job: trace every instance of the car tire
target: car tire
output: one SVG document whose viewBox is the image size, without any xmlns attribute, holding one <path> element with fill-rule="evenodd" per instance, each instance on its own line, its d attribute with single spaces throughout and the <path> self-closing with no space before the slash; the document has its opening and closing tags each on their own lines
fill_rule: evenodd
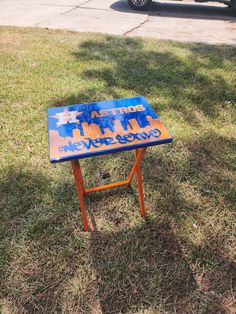
<svg viewBox="0 0 236 314">
<path fill-rule="evenodd" d="M 230 4 L 230 8 L 235 16 L 236 16 L 236 0 L 231 0 Z"/>
<path fill-rule="evenodd" d="M 145 10 L 149 8 L 151 6 L 152 0 L 128 0 L 129 5 L 134 9 L 137 10 Z"/>
</svg>

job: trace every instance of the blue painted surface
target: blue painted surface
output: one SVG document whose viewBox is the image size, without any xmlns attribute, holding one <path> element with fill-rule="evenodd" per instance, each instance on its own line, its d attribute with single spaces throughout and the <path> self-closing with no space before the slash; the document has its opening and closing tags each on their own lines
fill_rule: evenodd
<svg viewBox="0 0 236 314">
<path fill-rule="evenodd" d="M 143 96 L 130 98 L 86 104 L 78 104 L 65 107 L 48 108 L 48 115 L 49 142 L 50 150 L 50 158 L 51 162 L 57 162 L 99 155 L 117 151 L 127 150 L 137 148 L 161 144 L 171 142 L 173 139 L 169 133 L 161 123 L 157 115 Z"/>
</svg>

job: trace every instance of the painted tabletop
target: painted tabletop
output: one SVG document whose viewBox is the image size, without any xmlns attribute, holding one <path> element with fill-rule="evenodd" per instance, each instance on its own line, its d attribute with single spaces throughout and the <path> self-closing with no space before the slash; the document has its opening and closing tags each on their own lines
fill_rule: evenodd
<svg viewBox="0 0 236 314">
<path fill-rule="evenodd" d="M 117 100 L 105 101 L 88 104 L 77 104 L 64 107 L 56 107 L 48 109 L 48 126 L 49 136 L 50 162 L 60 162 L 68 160 L 83 158 L 114 152 L 138 148 L 167 143 L 172 141 L 173 139 L 156 114 L 144 97 L 140 96 L 138 97 L 121 99 Z"/>
</svg>

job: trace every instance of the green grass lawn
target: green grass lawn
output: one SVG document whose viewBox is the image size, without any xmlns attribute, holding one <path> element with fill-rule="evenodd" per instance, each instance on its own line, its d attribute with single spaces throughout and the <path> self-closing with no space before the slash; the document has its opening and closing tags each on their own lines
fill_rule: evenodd
<svg viewBox="0 0 236 314">
<path fill-rule="evenodd" d="M 0 200 L 0 313 L 75 313 L 84 314 L 141 313 L 145 314 L 168 313 L 235 313 L 236 255 L 235 193 L 236 147 L 235 109 L 236 99 L 236 48 L 224 46 L 209 46 L 201 44 L 184 44 L 172 42 L 48 30 L 9 28 L 0 28 Z M 126 97 L 130 97 L 143 94 L 154 108 L 174 137 L 174 143 L 148 149 L 142 165 L 145 199 L 148 214 L 146 220 L 140 217 L 135 181 L 132 189 L 122 188 L 118 190 L 100 192 L 87 197 L 86 205 L 94 219 L 99 232 L 84 233 L 70 165 L 66 163 L 54 165 L 49 163 L 47 135 L 47 107 Z M 82 160 L 86 185 L 102 184 L 126 178 L 133 160 L 132 151 Z M 104 172 L 110 173 L 111 178 L 103 179 Z"/>
</svg>

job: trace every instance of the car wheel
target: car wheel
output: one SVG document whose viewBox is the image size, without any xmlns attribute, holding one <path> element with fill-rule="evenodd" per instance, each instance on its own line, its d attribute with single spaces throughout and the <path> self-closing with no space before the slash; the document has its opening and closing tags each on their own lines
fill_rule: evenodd
<svg viewBox="0 0 236 314">
<path fill-rule="evenodd" d="M 232 10 L 234 15 L 236 16 L 236 0 L 231 0 L 230 5 L 231 10 Z"/>
<path fill-rule="evenodd" d="M 128 0 L 129 5 L 134 9 L 137 10 L 144 10 L 148 8 L 148 6 L 149 8 L 152 2 L 152 0 Z"/>
</svg>

